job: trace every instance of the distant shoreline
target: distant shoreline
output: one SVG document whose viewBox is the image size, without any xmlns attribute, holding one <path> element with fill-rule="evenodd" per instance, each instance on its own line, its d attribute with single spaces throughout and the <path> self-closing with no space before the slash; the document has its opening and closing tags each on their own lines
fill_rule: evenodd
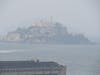
<svg viewBox="0 0 100 75">
<path fill-rule="evenodd" d="M 26 45 L 24 44 L 28 45 L 26 44 L 31 45 L 100 45 L 100 43 L 79 43 L 81 44 L 77 43 L 36 43 L 24 42 L 17 42 L 11 41 L 13 42 L 9 41 L 0 41 L 0 44 L 4 44 L 2 43 L 7 44 L 7 43 L 10 44 L 19 44 Z"/>
</svg>

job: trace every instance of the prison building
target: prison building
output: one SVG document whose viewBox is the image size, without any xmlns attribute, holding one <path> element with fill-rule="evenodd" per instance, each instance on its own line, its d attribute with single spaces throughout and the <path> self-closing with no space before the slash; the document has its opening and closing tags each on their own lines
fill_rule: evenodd
<svg viewBox="0 0 100 75">
<path fill-rule="evenodd" d="M 66 75 L 66 66 L 61 65 L 55 62 L 47 62 L 33 61 L 0 61 L 0 75 Z"/>
</svg>

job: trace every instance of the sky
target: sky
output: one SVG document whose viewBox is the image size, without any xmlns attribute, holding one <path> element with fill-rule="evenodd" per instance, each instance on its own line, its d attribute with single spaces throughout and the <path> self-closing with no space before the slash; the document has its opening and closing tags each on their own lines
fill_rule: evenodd
<svg viewBox="0 0 100 75">
<path fill-rule="evenodd" d="M 100 42 L 100 10 L 100 0 L 0 0 L 0 35 L 7 33 L 8 31 L 12 31 L 16 29 L 18 27 L 26 27 L 31 25 L 34 21 L 45 20 L 49 21 L 51 16 L 54 22 L 59 22 L 66 26 L 67 27 L 69 32 L 72 33 L 81 33 L 85 35 L 85 36 L 91 40 L 96 42 Z"/>
</svg>

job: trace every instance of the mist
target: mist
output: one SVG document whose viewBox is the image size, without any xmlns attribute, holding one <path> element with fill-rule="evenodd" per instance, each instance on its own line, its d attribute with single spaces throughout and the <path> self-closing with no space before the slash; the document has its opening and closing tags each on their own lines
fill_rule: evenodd
<svg viewBox="0 0 100 75">
<path fill-rule="evenodd" d="M 77 33 L 81 33 L 83 34 L 91 40 L 93 41 L 100 42 L 100 24 L 100 6 L 100 1 L 98 0 L 0 0 L 0 33 L 1 35 L 6 33 L 6 32 L 14 30 L 18 27 L 23 27 L 30 26 L 34 21 L 38 21 L 42 19 L 43 20 L 49 20 L 51 16 L 53 17 L 53 21 L 62 23 L 64 25 L 67 27 L 69 32 Z"/>
</svg>

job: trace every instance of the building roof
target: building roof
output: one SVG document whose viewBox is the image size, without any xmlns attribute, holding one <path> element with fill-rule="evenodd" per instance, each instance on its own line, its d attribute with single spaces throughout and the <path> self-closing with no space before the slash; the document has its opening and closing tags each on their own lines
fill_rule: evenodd
<svg viewBox="0 0 100 75">
<path fill-rule="evenodd" d="M 0 61 L 0 69 L 9 68 L 38 68 L 47 67 L 51 68 L 55 67 L 59 67 L 59 64 L 55 62 L 42 62 L 36 61 L 38 62 L 32 61 Z"/>
</svg>

